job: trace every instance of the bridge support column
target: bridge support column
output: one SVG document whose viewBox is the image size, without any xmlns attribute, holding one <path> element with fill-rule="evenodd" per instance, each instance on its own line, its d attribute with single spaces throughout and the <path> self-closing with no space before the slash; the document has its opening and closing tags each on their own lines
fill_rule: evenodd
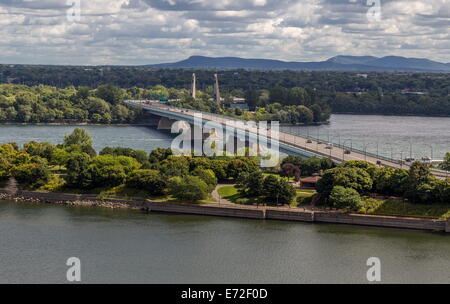
<svg viewBox="0 0 450 304">
<path fill-rule="evenodd" d="M 157 128 L 159 130 L 168 130 L 170 131 L 172 127 L 173 123 L 177 122 L 176 121 L 165 117 L 161 117 L 161 118 L 158 123 Z"/>
</svg>

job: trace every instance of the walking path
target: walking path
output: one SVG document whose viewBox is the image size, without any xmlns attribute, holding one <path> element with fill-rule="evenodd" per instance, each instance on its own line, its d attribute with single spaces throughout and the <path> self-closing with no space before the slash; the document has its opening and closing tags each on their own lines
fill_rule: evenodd
<svg viewBox="0 0 450 304">
<path fill-rule="evenodd" d="M 220 204 L 224 204 L 235 205 L 235 204 L 221 197 L 219 193 L 218 192 L 219 189 L 226 186 L 235 186 L 231 184 L 218 184 L 212 193 L 212 197 Z"/>
</svg>

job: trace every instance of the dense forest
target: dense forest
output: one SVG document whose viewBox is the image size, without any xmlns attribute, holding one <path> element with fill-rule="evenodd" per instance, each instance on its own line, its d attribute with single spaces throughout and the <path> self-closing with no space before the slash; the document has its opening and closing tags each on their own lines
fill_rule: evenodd
<svg viewBox="0 0 450 304">
<path fill-rule="evenodd" d="M 70 87 L 87 87 L 92 90 L 103 85 L 112 84 L 129 91 L 137 91 L 139 87 L 149 89 L 161 85 L 171 89 L 171 95 L 177 95 L 177 91 L 189 88 L 193 71 L 197 75 L 199 90 L 212 95 L 213 74 L 218 72 L 221 90 L 225 96 L 245 97 L 249 100 L 251 108 L 264 107 L 269 103 L 278 103 L 288 106 L 293 106 L 318 104 L 322 108 L 329 108 L 334 113 L 351 113 L 370 114 L 450 116 L 450 73 L 404 73 L 373 72 L 362 74 L 354 72 L 271 71 L 233 70 L 216 71 L 211 70 L 167 69 L 156 69 L 141 67 L 105 67 L 0 65 L 0 83 L 24 84 L 29 86 L 46 85 L 63 89 Z M 300 101 L 295 95 L 301 87 L 304 91 Z M 298 88 L 293 97 L 291 93 L 293 88 Z"/>
<path fill-rule="evenodd" d="M 94 89 L 86 87 L 70 87 L 59 89 L 55 87 L 40 85 L 31 87 L 23 85 L 0 84 L 0 122 L 19 123 L 91 123 L 100 124 L 123 123 L 139 123 L 143 118 L 141 111 L 126 105 L 123 100 L 130 99 L 170 99 L 172 104 L 176 106 L 217 113 L 249 120 L 276 120 L 282 123 L 314 123 L 326 121 L 330 115 L 330 108 L 309 102 L 305 104 L 301 94 L 295 95 L 296 101 L 290 104 L 271 103 L 268 98 L 254 113 L 229 108 L 225 105 L 220 106 L 212 100 L 212 93 L 198 91 L 195 101 L 186 89 L 169 88 L 159 85 L 145 89 L 134 87 L 126 89 L 120 88 L 114 85 L 102 85 Z M 227 101 L 232 99 L 231 94 L 224 94 Z M 294 88 L 293 92 L 304 92 L 304 89 Z"/>
</svg>

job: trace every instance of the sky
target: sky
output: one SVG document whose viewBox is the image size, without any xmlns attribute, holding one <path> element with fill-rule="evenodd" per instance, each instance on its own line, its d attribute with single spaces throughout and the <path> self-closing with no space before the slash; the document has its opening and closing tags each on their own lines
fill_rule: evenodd
<svg viewBox="0 0 450 304">
<path fill-rule="evenodd" d="M 0 0 L 0 63 L 24 64 L 113 65 L 137 65 L 179 61 L 193 55 L 200 55 L 216 57 L 231 56 L 249 58 L 262 58 L 292 61 L 321 61 L 337 55 L 367 55 L 380 57 L 390 55 L 425 58 L 448 63 L 450 59 L 450 0 L 222 0 Z"/>
</svg>

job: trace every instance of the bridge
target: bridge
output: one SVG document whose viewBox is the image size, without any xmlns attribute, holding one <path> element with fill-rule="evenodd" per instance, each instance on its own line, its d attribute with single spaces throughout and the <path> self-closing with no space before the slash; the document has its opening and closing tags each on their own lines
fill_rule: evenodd
<svg viewBox="0 0 450 304">
<path fill-rule="evenodd" d="M 402 160 L 393 159 L 371 153 L 366 151 L 362 151 L 353 147 L 349 147 L 342 144 L 328 143 L 314 137 L 288 133 L 280 131 L 273 135 L 269 129 L 267 132 L 267 139 L 275 140 L 279 143 L 280 151 L 290 155 L 294 155 L 309 158 L 314 157 L 325 158 L 329 158 L 338 163 L 353 160 L 366 161 L 375 165 L 398 169 L 409 169 L 409 165 Z M 178 121 L 185 121 L 193 125 L 196 114 L 201 114 L 203 121 L 209 121 L 221 124 L 225 126 L 228 122 L 233 121 L 245 123 L 244 121 L 231 117 L 221 115 L 174 107 L 156 102 L 135 101 L 129 100 L 125 103 L 135 107 L 139 107 L 152 114 L 158 121 L 153 123 L 160 129 L 165 129 L 169 130 L 173 122 Z M 432 174 L 441 179 L 449 178 L 449 172 L 433 169 Z M 249 136 L 258 137 L 258 130 L 243 129 Z"/>
</svg>

